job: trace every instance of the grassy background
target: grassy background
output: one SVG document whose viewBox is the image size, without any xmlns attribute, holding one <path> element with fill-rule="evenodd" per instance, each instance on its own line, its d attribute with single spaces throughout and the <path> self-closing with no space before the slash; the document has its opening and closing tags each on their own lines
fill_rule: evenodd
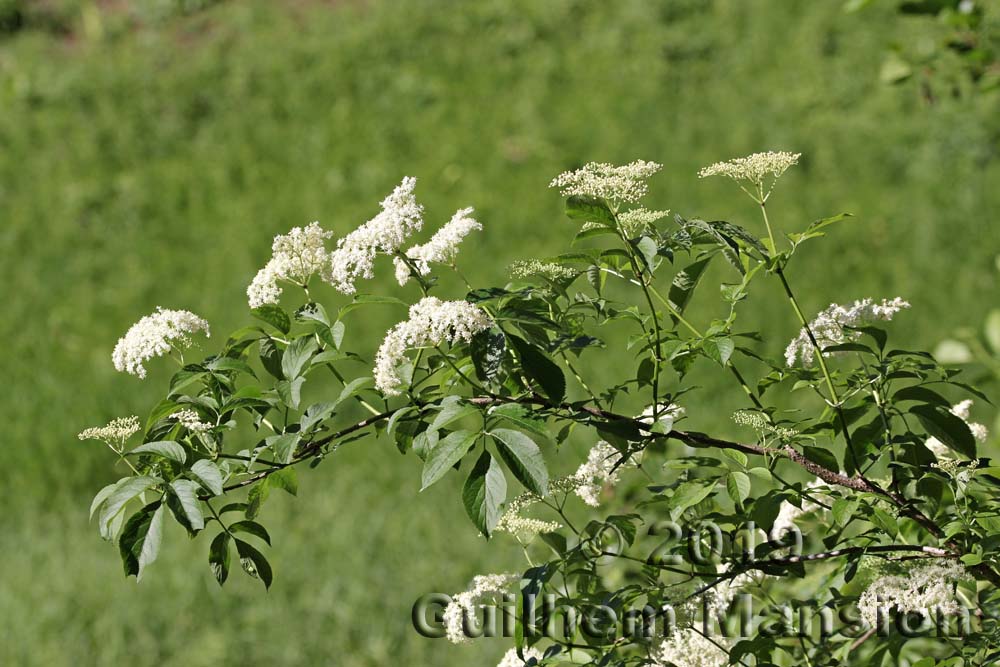
<svg viewBox="0 0 1000 667">
<path fill-rule="evenodd" d="M 9 389 L 1 401 L 0 664 L 36 665 L 493 664 L 504 647 L 486 642 L 463 648 L 419 638 L 409 626 L 409 605 L 423 591 L 461 589 L 473 573 L 520 566 L 509 543 L 484 548 L 456 503 L 457 475 L 417 499 L 419 468 L 384 442 L 357 443 L 303 478 L 299 501 L 273 499 L 262 516 L 279 545 L 270 553 L 278 575 L 271 592 L 239 575 L 220 591 L 205 565 L 206 539 L 191 543 L 177 530 L 168 531 L 165 551 L 142 585 L 122 579 L 117 554 L 85 519 L 92 493 L 116 476 L 105 450 L 74 438 L 78 430 L 120 414 L 145 414 L 169 372 L 160 364 L 146 383 L 114 373 L 108 358 L 116 338 L 155 305 L 191 309 L 209 319 L 218 336 L 247 322 L 244 287 L 267 256 L 271 236 L 315 219 L 342 234 L 366 219 L 403 174 L 416 175 L 430 221 L 444 221 L 459 206 L 474 205 L 487 229 L 464 249 L 462 262 L 477 285 L 502 281 L 508 261 L 562 250 L 572 231 L 547 183 L 554 174 L 589 160 L 626 161 L 639 157 L 664 162 L 647 205 L 756 225 L 753 208 L 725 182 L 698 181 L 694 172 L 706 163 L 767 148 L 803 151 L 803 165 L 787 176 L 773 205 L 776 225 L 790 231 L 824 215 L 851 210 L 858 220 L 804 251 L 792 269 L 809 310 L 864 296 L 905 296 L 914 306 L 894 327 L 897 342 L 930 347 L 955 326 L 977 323 L 997 301 L 1000 124 L 996 96 L 942 95 L 930 106 L 913 87 L 883 88 L 877 77 L 888 39 L 926 39 L 919 28 L 879 9 L 847 16 L 836 2 L 499 0 L 485 4 L 402 0 L 368 4 L 254 1 L 213 5 L 187 16 L 166 13 L 139 25 L 88 3 L 43 3 L 68 21 L 0 37 L 0 282 L 8 291 L 0 321 L 0 367 Z M 774 290 L 743 308 L 744 317 L 774 340 L 765 351 L 776 356 L 797 328 Z M 718 431 L 739 393 L 708 380 L 687 401 L 694 425 Z M 352 324 L 351 345 L 371 351 L 394 314 Z M 707 322 L 712 298 L 695 305 L 694 318 Z"/>
</svg>

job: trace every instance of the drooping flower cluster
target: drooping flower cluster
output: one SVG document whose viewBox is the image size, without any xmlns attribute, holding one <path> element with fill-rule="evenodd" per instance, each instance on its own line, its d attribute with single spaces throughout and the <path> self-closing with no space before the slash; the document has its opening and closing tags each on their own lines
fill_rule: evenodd
<svg viewBox="0 0 1000 667">
<path fill-rule="evenodd" d="M 344 294 L 354 294 L 356 290 L 354 283 L 359 278 L 372 279 L 374 261 L 378 252 L 390 254 L 396 252 L 410 235 L 421 228 L 423 221 L 423 207 L 417 203 L 414 193 L 416 178 L 407 177 L 380 203 L 383 211 L 339 241 L 336 250 L 331 253 L 329 262 L 322 273 L 322 278 Z"/>
<path fill-rule="evenodd" d="M 705 178 L 710 176 L 721 175 L 737 181 L 746 181 L 757 186 L 762 186 L 766 177 L 770 174 L 776 180 L 789 168 L 797 163 L 801 154 L 782 151 L 777 152 L 767 151 L 716 163 L 701 169 L 698 173 L 699 178 Z"/>
<path fill-rule="evenodd" d="M 985 442 L 988 437 L 988 430 L 986 426 L 980 423 L 970 421 L 973 399 L 966 399 L 954 405 L 950 408 L 950 412 L 957 417 L 965 421 L 973 435 L 978 442 Z M 925 441 L 925 445 L 939 460 L 952 459 L 953 457 L 951 450 L 942 442 L 937 438 L 932 436 Z"/>
<path fill-rule="evenodd" d="M 621 453 L 606 441 L 599 441 L 590 450 L 587 461 L 581 465 L 573 475 L 580 485 L 575 489 L 576 494 L 588 505 L 592 507 L 599 507 L 601 494 L 606 487 L 615 485 L 619 480 L 621 468 L 629 465 L 634 466 L 634 462 L 631 458 L 620 466 L 618 464 L 622 457 Z"/>
<path fill-rule="evenodd" d="M 114 419 L 105 426 L 88 428 L 78 434 L 79 440 L 86 440 L 90 439 L 99 440 L 107 444 L 117 451 L 121 451 L 126 441 L 141 429 L 140 421 L 138 416 L 130 416 L 130 417 Z"/>
<path fill-rule="evenodd" d="M 426 297 L 410 307 L 409 318 L 390 329 L 377 353 L 374 374 L 376 387 L 385 394 L 390 396 L 399 394 L 398 387 L 402 381 L 398 373 L 398 368 L 409 349 L 439 345 L 445 343 L 469 342 L 475 334 L 492 326 L 492 321 L 485 311 L 473 304 L 463 301 L 442 301 L 434 297 Z"/>
<path fill-rule="evenodd" d="M 543 657 L 543 653 L 537 649 L 532 647 L 523 649 L 522 654 L 524 658 L 519 657 L 516 648 L 509 649 L 498 664 L 497 667 L 525 667 L 525 665 L 529 665 L 531 660 L 540 661 Z"/>
<path fill-rule="evenodd" d="M 722 637 L 710 639 L 694 628 L 675 629 L 661 644 L 659 650 L 654 656 L 654 665 L 665 667 L 672 665 L 676 667 L 724 667 L 729 664 L 729 656 L 722 643 L 728 644 L 730 642 Z"/>
<path fill-rule="evenodd" d="M 470 589 L 452 596 L 452 600 L 446 607 L 443 614 L 443 621 L 445 625 L 446 637 L 453 643 L 463 643 L 470 639 L 465 629 L 467 622 L 471 627 L 475 623 L 477 610 L 485 602 L 497 602 L 500 596 L 514 583 L 520 580 L 520 575 L 514 574 L 488 574 L 475 576 Z"/>
<path fill-rule="evenodd" d="M 213 424 L 202 422 L 199 415 L 196 411 L 189 409 L 184 409 L 172 414 L 170 417 L 177 421 L 188 430 L 194 433 L 202 433 L 211 429 Z"/>
<path fill-rule="evenodd" d="M 558 188 L 564 196 L 580 195 L 601 198 L 614 203 L 635 203 L 647 194 L 648 188 L 645 180 L 660 170 L 663 165 L 653 162 L 638 160 L 628 164 L 619 166 L 606 163 L 598 163 L 592 162 L 577 170 L 564 172 L 550 182 L 550 187 Z"/>
<path fill-rule="evenodd" d="M 544 262 L 537 260 L 517 260 L 510 265 L 509 274 L 513 279 L 518 280 L 539 276 L 555 282 L 570 279 L 577 275 L 577 271 L 554 262 Z"/>
<path fill-rule="evenodd" d="M 447 224 L 441 227 L 427 243 L 409 248 L 405 253 L 420 275 L 427 275 L 430 271 L 430 262 L 449 264 L 454 261 L 459 245 L 471 231 L 482 231 L 482 225 L 470 215 L 475 211 L 471 207 L 458 210 Z M 401 287 L 410 279 L 411 267 L 402 259 L 397 256 L 394 260 L 396 278 Z"/>
<path fill-rule="evenodd" d="M 816 339 L 817 344 L 822 348 L 859 339 L 861 333 L 844 330 L 844 326 L 859 326 L 878 321 L 889 321 L 904 308 L 909 308 L 910 304 L 901 298 L 897 297 L 876 302 L 870 298 L 857 300 L 849 306 L 833 304 L 818 314 L 809 326 Z M 785 351 L 786 364 L 790 366 L 795 364 L 797 358 L 808 365 L 814 358 L 814 351 L 807 331 L 804 327 L 797 337 L 790 342 Z"/>
<path fill-rule="evenodd" d="M 251 308 L 256 308 L 262 305 L 278 303 L 282 290 L 279 281 L 291 281 L 304 286 L 313 274 L 319 273 L 325 269 L 330 260 L 330 255 L 325 246 L 325 240 L 332 236 L 332 232 L 323 230 L 316 221 L 303 228 L 294 227 L 287 234 L 275 236 L 272 245 L 272 257 L 256 275 L 247 289 L 248 302 Z"/>
<path fill-rule="evenodd" d="M 128 330 L 116 345 L 112 354 L 112 360 L 117 371 L 129 373 L 141 378 L 146 376 L 145 362 L 153 358 L 166 354 L 175 348 L 186 348 L 191 342 L 188 335 L 203 330 L 206 336 L 210 336 L 209 325 L 205 320 L 188 311 L 157 308 L 156 312 L 142 318 Z"/>
<path fill-rule="evenodd" d="M 880 609 L 890 613 L 893 609 L 902 613 L 916 613 L 934 616 L 938 613 L 948 615 L 958 613 L 963 609 L 955 588 L 959 582 L 970 578 L 963 565 L 955 561 L 948 560 L 916 565 L 904 575 L 885 575 L 878 578 L 866 588 L 859 598 L 858 606 L 862 620 L 874 627 L 877 623 Z"/>
</svg>

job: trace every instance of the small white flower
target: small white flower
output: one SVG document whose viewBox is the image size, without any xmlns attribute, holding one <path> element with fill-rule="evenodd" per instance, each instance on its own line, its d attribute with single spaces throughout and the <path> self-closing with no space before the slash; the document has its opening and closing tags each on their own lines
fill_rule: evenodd
<svg viewBox="0 0 1000 667">
<path fill-rule="evenodd" d="M 599 507 L 601 494 L 606 487 L 612 486 L 619 481 L 621 467 L 635 467 L 635 460 L 631 458 L 620 466 L 616 467 L 622 457 L 621 453 L 606 441 L 599 441 L 590 450 L 587 461 L 580 466 L 573 476 L 579 482 L 575 492 L 586 504 L 592 507 Z"/>
<path fill-rule="evenodd" d="M 960 563 L 948 560 L 916 565 L 905 575 L 886 575 L 877 579 L 864 590 L 859 599 L 858 605 L 862 620 L 875 627 L 880 607 L 888 612 L 895 608 L 900 613 L 943 614 L 957 614 L 962 608 L 956 593 L 957 582 L 969 579 L 969 575 Z"/>
<path fill-rule="evenodd" d="M 533 659 L 539 662 L 543 657 L 543 653 L 537 649 L 532 647 L 523 649 L 522 654 L 524 658 L 519 657 L 516 648 L 509 649 L 498 664 L 497 667 L 523 667 L 529 663 L 527 661 Z"/>
<path fill-rule="evenodd" d="M 471 627 L 475 623 L 477 610 L 483 602 L 498 602 L 499 596 L 503 593 L 514 583 L 520 580 L 520 575 L 514 574 L 489 574 L 475 576 L 470 589 L 452 596 L 452 601 L 445 609 L 443 616 L 447 638 L 453 643 L 462 643 L 470 640 L 465 630 L 466 618 Z"/>
<path fill-rule="evenodd" d="M 550 182 L 550 187 L 558 188 L 564 196 L 581 195 L 602 198 L 614 203 L 633 203 L 644 197 L 648 190 L 645 180 L 660 170 L 662 165 L 652 162 L 638 160 L 625 165 L 617 166 L 606 163 L 589 163 L 577 170 L 564 172 Z"/>
<path fill-rule="evenodd" d="M 210 335 L 208 322 L 188 311 L 157 308 L 156 312 L 142 318 L 128 330 L 116 345 L 112 354 L 112 360 L 117 371 L 129 373 L 141 378 L 146 376 L 145 362 L 155 357 L 161 356 L 176 348 L 183 348 L 189 346 L 191 342 L 188 334 L 204 330 L 206 337 Z"/>
<path fill-rule="evenodd" d="M 172 414 L 170 417 L 177 421 L 188 430 L 194 433 L 202 433 L 211 429 L 212 424 L 201 421 L 200 417 L 196 411 L 189 409 L 184 409 Z"/>
<path fill-rule="evenodd" d="M 672 665 L 679 667 L 724 667 L 729 664 L 729 655 L 720 645 L 727 646 L 731 641 L 721 637 L 710 639 L 692 627 L 683 629 L 674 629 L 669 637 L 663 641 L 658 652 L 654 657 L 654 664 L 661 667 Z"/>
<path fill-rule="evenodd" d="M 889 321 L 904 308 L 909 308 L 911 304 L 897 296 L 892 300 L 884 299 L 879 303 L 870 298 L 858 300 L 849 306 L 833 304 L 816 316 L 809 326 L 820 348 L 855 340 L 861 335 L 857 332 L 844 331 L 844 326 L 859 326 L 878 321 Z M 792 340 L 786 348 L 785 355 L 787 365 L 793 366 L 798 358 L 807 365 L 814 360 L 814 349 L 809 339 L 807 330 L 803 328 L 797 337 Z"/>
<path fill-rule="evenodd" d="M 759 186 L 763 185 L 765 179 L 769 174 L 776 180 L 789 168 L 797 163 L 801 154 L 797 153 L 768 151 L 752 154 L 748 156 L 716 163 L 702 169 L 698 173 L 699 178 L 705 178 L 710 176 L 719 175 L 725 176 L 737 181 L 747 181 Z"/>
<path fill-rule="evenodd" d="M 420 230 L 423 223 L 423 207 L 417 203 L 414 194 L 416 178 L 405 177 L 392 193 L 380 203 L 383 211 L 339 241 L 337 249 L 330 255 L 330 260 L 322 273 L 322 278 L 344 294 L 354 294 L 356 290 L 354 283 L 359 278 L 372 279 L 375 256 L 379 252 L 390 254 L 396 252 L 411 234 Z"/>
<path fill-rule="evenodd" d="M 449 222 L 440 228 L 427 243 L 409 248 L 405 253 L 411 260 L 420 275 L 427 275 L 430 271 L 430 262 L 449 264 L 453 263 L 460 243 L 471 231 L 482 231 L 482 225 L 471 217 L 474 208 L 465 208 L 456 212 Z M 410 279 L 410 267 L 400 257 L 394 258 L 396 279 L 400 285 L 404 285 Z"/>
<path fill-rule="evenodd" d="M 618 214 L 618 219 L 619 225 L 627 236 L 633 236 L 639 234 L 655 222 L 668 216 L 670 212 L 669 210 L 649 210 L 642 207 L 624 211 Z"/>
<path fill-rule="evenodd" d="M 322 229 L 316 221 L 304 228 L 294 227 L 288 234 L 275 236 L 272 245 L 272 257 L 268 262 L 256 275 L 247 289 L 248 302 L 251 308 L 256 308 L 262 305 L 278 303 L 282 290 L 278 281 L 290 281 L 305 285 L 312 275 L 325 269 L 330 256 L 325 247 L 325 240 L 331 237 L 332 233 Z"/>
<path fill-rule="evenodd" d="M 105 426 L 88 428 L 78 434 L 80 440 L 94 439 L 102 441 L 118 450 L 122 449 L 126 441 L 133 435 L 140 430 L 140 419 L 136 416 L 117 418 Z"/>
<path fill-rule="evenodd" d="M 445 343 L 469 342 L 475 334 L 492 326 L 492 321 L 485 311 L 473 304 L 463 301 L 442 301 L 434 297 L 426 297 L 409 308 L 409 318 L 390 329 L 376 355 L 374 374 L 376 387 L 387 396 L 399 394 L 398 386 L 403 382 L 398 374 L 398 367 L 404 359 L 409 349 L 439 345 Z"/>
</svg>

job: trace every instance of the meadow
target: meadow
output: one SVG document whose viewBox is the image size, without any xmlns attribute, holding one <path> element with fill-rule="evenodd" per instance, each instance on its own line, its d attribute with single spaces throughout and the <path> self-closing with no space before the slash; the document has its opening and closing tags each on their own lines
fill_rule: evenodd
<svg viewBox="0 0 1000 667">
<path fill-rule="evenodd" d="M 945 91 L 930 105 L 914 86 L 885 87 L 878 75 L 889 40 L 928 39 L 923 27 L 882 8 L 848 15 L 839 3 L 774 3 L 763 0 L 430 2 L 229 2 L 116 33 L 91 28 L 66 35 L 33 30 L 0 37 L 0 282 L 8 291 L 0 320 L 1 368 L 8 387 L 1 406 L 0 665 L 493 665 L 505 646 L 487 641 L 460 648 L 419 637 L 410 626 L 410 604 L 422 592 L 461 590 L 472 575 L 514 563 L 515 543 L 486 552 L 471 526 L 457 537 L 448 525 L 469 525 L 458 503 L 432 503 L 456 495 L 461 479 L 446 479 L 419 499 L 419 467 L 412 458 L 371 455 L 396 449 L 387 441 L 358 442 L 302 477 L 299 500 L 271 500 L 262 517 L 281 545 L 270 554 L 277 576 L 271 591 L 239 575 L 220 590 L 204 561 L 207 544 L 168 530 L 165 551 L 141 585 L 123 577 L 117 554 L 86 520 L 95 490 L 117 478 L 106 449 L 76 440 L 77 431 L 123 414 L 146 414 L 161 385 L 114 373 L 110 349 L 129 325 L 157 305 L 194 310 L 221 335 L 248 322 L 245 287 L 267 256 L 272 235 L 315 220 L 342 234 L 364 221 L 403 175 L 414 175 L 430 222 L 444 222 L 458 207 L 475 206 L 485 231 L 465 245 L 460 263 L 475 284 L 503 284 L 510 260 L 561 251 L 572 236 L 558 194 L 546 187 L 553 175 L 591 160 L 621 162 L 642 158 L 664 163 L 646 204 L 684 214 L 753 224 L 755 210 L 731 196 L 728 184 L 697 180 L 699 166 L 758 150 L 795 150 L 805 154 L 771 206 L 778 229 L 799 229 L 811 220 L 847 210 L 857 218 L 795 260 L 800 296 L 811 311 L 854 298 L 904 296 L 914 307 L 892 325 L 895 344 L 930 347 L 957 327 L 977 325 L 1000 298 L 995 258 L 1000 249 L 1000 92 Z M 731 425 L 711 422 L 741 400 L 731 387 L 705 383 L 684 400 L 693 426 L 724 433 Z M 743 308 L 743 317 L 773 340 L 787 340 L 797 332 L 778 291 Z M 370 352 L 399 313 L 351 323 L 348 335 Z M 388 263 L 371 291 L 397 292 Z M 691 316 L 706 323 L 712 314 L 695 302 Z M 992 424 L 994 415 L 984 404 L 978 420 Z"/>
</svg>

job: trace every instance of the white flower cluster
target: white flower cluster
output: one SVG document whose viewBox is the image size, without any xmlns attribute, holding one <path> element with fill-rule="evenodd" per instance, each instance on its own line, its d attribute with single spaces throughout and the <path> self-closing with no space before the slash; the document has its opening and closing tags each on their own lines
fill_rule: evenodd
<svg viewBox="0 0 1000 667">
<path fill-rule="evenodd" d="M 722 637 L 715 640 L 710 639 L 694 628 L 673 629 L 668 638 L 663 641 L 658 651 L 654 656 L 653 664 L 662 667 L 670 665 L 677 667 L 724 667 L 729 664 L 729 656 L 726 650 L 721 647 L 730 642 Z"/>
<path fill-rule="evenodd" d="M 623 232 L 628 236 L 636 235 L 647 228 L 655 222 L 668 216 L 670 212 L 669 210 L 650 210 L 643 207 L 639 207 L 634 209 L 623 211 L 617 215 L 619 224 Z"/>
<path fill-rule="evenodd" d="M 385 394 L 390 396 L 399 394 L 398 387 L 402 382 L 398 374 L 398 367 L 409 349 L 437 345 L 447 342 L 453 344 L 460 341 L 469 342 L 475 334 L 492 326 L 492 321 L 485 311 L 473 304 L 463 301 L 442 301 L 434 297 L 426 297 L 409 308 L 409 320 L 401 322 L 389 330 L 377 353 L 374 372 L 376 387 Z"/>
<path fill-rule="evenodd" d="M 482 231 L 482 225 L 471 216 L 474 208 L 464 208 L 456 212 L 449 222 L 440 228 L 427 243 L 409 248 L 405 253 L 421 276 L 430 273 L 430 262 L 452 264 L 458 251 L 458 246 L 471 231 Z M 396 279 L 401 286 L 406 284 L 410 277 L 410 266 L 402 259 L 397 256 L 394 260 Z"/>
<path fill-rule="evenodd" d="M 579 485 L 575 490 L 576 494 L 582 499 L 584 503 L 592 507 L 599 507 L 602 492 L 607 486 L 612 486 L 618 482 L 621 468 L 630 465 L 636 465 L 631 459 L 620 466 L 616 467 L 622 457 L 621 453 L 606 441 L 599 441 L 590 450 L 587 461 L 581 465 L 573 475 Z"/>
<path fill-rule="evenodd" d="M 475 576 L 470 589 L 452 596 L 452 601 L 446 606 L 443 616 L 447 638 L 453 643 L 463 643 L 469 639 L 465 631 L 466 617 L 471 625 L 476 619 L 477 608 L 485 601 L 496 601 L 496 597 L 504 592 L 514 583 L 520 580 L 520 575 L 514 574 L 489 574 Z"/>
<path fill-rule="evenodd" d="M 524 658 L 519 657 L 516 648 L 509 649 L 498 664 L 497 667 L 523 667 L 530 663 L 526 662 L 533 659 L 537 662 L 542 660 L 543 656 L 542 652 L 535 648 L 530 647 L 523 649 L 522 654 Z"/>
<path fill-rule="evenodd" d="M 973 403 L 973 399 L 966 399 L 954 405 L 950 408 L 950 412 L 957 417 L 965 421 L 976 440 L 980 442 L 985 442 L 988 437 L 988 430 L 986 426 L 980 423 L 970 422 L 971 410 Z M 931 437 L 925 441 L 925 446 L 940 460 L 953 458 L 951 450 L 945 444 L 935 437 Z"/>
<path fill-rule="evenodd" d="M 248 302 L 251 308 L 256 308 L 262 305 L 278 303 L 282 290 L 278 281 L 291 281 L 304 286 L 313 274 L 323 271 L 331 259 L 325 247 L 325 240 L 332 236 L 332 232 L 323 230 L 316 221 L 303 228 L 293 227 L 288 234 L 275 236 L 272 245 L 272 257 L 256 275 L 247 289 Z"/>
<path fill-rule="evenodd" d="M 866 588 L 859 598 L 858 605 L 862 619 L 871 626 L 876 625 L 880 608 L 889 613 L 893 608 L 902 613 L 935 614 L 939 612 L 947 615 L 957 613 L 963 608 L 956 594 L 956 583 L 970 578 L 963 565 L 955 561 L 936 561 L 929 564 L 917 565 L 904 575 L 886 575 L 877 579 Z"/>
<path fill-rule="evenodd" d="M 172 414 L 171 417 L 177 421 L 188 430 L 194 433 L 202 433 L 211 429 L 212 424 L 201 421 L 200 417 L 196 411 L 189 409 L 184 409 Z"/>
<path fill-rule="evenodd" d="M 511 277 L 516 280 L 520 279 L 524 279 L 535 276 L 540 276 L 555 282 L 569 279 L 577 276 L 577 271 L 565 266 L 552 262 L 544 262 L 537 260 L 517 260 L 510 265 L 508 270 Z"/>
<path fill-rule="evenodd" d="M 423 221 L 423 207 L 417 203 L 414 194 L 416 179 L 407 176 L 381 204 L 383 211 L 339 241 L 337 249 L 331 253 L 329 261 L 322 274 L 322 278 L 344 294 L 354 294 L 356 290 L 354 283 L 360 277 L 368 279 L 373 278 L 373 265 L 377 252 L 395 253 L 410 235 L 421 228 Z"/>
<path fill-rule="evenodd" d="M 529 507 L 541 502 L 542 498 L 531 492 L 526 492 L 516 497 L 508 503 L 495 528 L 495 532 L 505 532 L 517 536 L 532 538 L 541 533 L 554 532 L 562 526 L 557 522 L 541 520 L 522 516 L 521 512 Z M 555 489 L 550 488 L 550 492 Z"/>
<path fill-rule="evenodd" d="M 826 484 L 821 479 L 815 479 L 804 488 L 805 494 L 801 500 L 801 506 L 797 506 L 786 500 L 781 503 L 779 513 L 774 522 L 772 529 L 772 535 L 779 537 L 786 532 L 795 528 L 795 521 L 802 516 L 810 512 L 823 509 L 821 506 L 811 500 L 807 496 L 820 499 L 828 498 L 825 494 L 816 494 L 817 489 L 826 488 Z"/>
<path fill-rule="evenodd" d="M 635 416 L 637 420 L 645 424 L 652 426 L 654 413 L 658 412 L 657 417 L 657 421 L 665 427 L 668 425 L 672 428 L 675 421 L 679 419 L 685 414 L 685 410 L 682 406 L 675 404 L 661 404 L 654 406 L 650 406 L 645 409 L 642 414 Z"/>
<path fill-rule="evenodd" d="M 133 435 L 140 430 L 140 419 L 136 416 L 122 418 L 116 418 L 104 426 L 88 428 L 78 434 L 80 440 L 94 439 L 102 441 L 118 450 L 122 449 L 126 441 Z"/>
<path fill-rule="evenodd" d="M 112 360 L 117 371 L 129 373 L 141 378 L 146 377 L 146 370 L 143 364 L 150 359 L 166 354 L 176 347 L 187 347 L 191 342 L 188 334 L 204 331 L 206 336 L 210 336 L 209 325 L 205 320 L 188 311 L 157 308 L 156 312 L 142 318 L 128 330 L 116 345 L 112 354 Z"/>
<path fill-rule="evenodd" d="M 877 321 L 889 321 L 904 308 L 909 308 L 910 304 L 901 298 L 897 297 L 891 300 L 887 299 L 877 302 L 870 298 L 857 300 L 849 306 L 833 304 L 818 314 L 809 326 L 816 339 L 818 345 L 822 348 L 857 339 L 861 335 L 856 332 L 845 332 L 844 326 L 858 326 Z M 793 366 L 798 357 L 803 363 L 810 364 L 814 357 L 814 350 L 809 339 L 807 330 L 803 328 L 797 337 L 790 342 L 785 351 L 786 365 Z"/>
<path fill-rule="evenodd" d="M 744 157 L 716 163 L 701 169 L 698 173 L 699 178 L 705 178 L 710 176 L 719 175 L 725 176 L 737 181 L 748 181 L 758 186 L 763 184 L 765 178 L 770 174 L 777 180 L 786 170 L 797 163 L 801 154 L 797 153 L 768 151 L 754 154 Z"/>
<path fill-rule="evenodd" d="M 648 161 L 638 160 L 625 165 L 617 166 L 606 163 L 589 163 L 577 170 L 564 172 L 550 182 L 550 187 L 558 188 L 564 196 L 580 195 L 601 198 L 612 202 L 633 203 L 645 196 L 648 190 L 645 180 L 660 170 L 662 165 Z"/>
</svg>

